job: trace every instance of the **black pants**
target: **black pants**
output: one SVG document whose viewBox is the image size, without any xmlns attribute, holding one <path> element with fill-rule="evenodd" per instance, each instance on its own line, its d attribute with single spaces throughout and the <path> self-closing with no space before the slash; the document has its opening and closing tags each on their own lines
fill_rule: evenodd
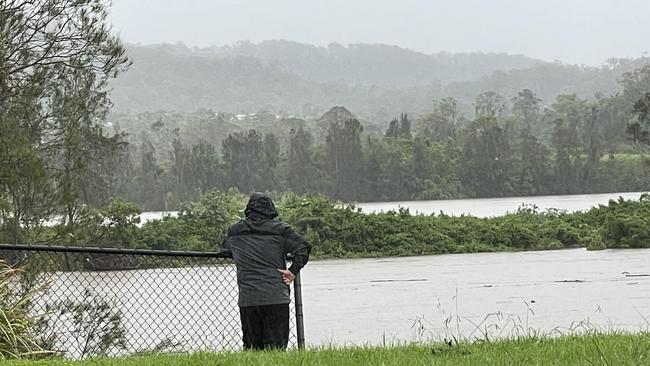
<svg viewBox="0 0 650 366">
<path fill-rule="evenodd" d="M 269 305 L 240 307 L 240 313 L 243 335 L 243 341 L 244 349 L 251 349 L 260 350 L 272 348 L 281 349 L 286 349 L 289 335 L 289 304 L 277 304 L 273 305 Z"/>
</svg>

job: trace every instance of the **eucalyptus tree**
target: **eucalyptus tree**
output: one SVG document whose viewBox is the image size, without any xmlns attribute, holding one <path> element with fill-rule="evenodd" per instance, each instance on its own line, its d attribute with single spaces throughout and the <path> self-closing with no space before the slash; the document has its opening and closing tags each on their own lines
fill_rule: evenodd
<svg viewBox="0 0 650 366">
<path fill-rule="evenodd" d="M 360 192 L 361 186 L 363 162 L 361 139 L 361 134 L 363 127 L 357 119 L 349 119 L 341 123 L 337 121 L 332 123 L 329 127 L 326 139 L 327 161 L 330 173 L 333 179 L 333 185 L 331 188 L 331 192 L 334 197 L 348 200 L 352 200 L 358 197 Z"/>
<path fill-rule="evenodd" d="M 650 64 L 641 67 L 629 72 L 624 73 L 620 83 L 623 85 L 623 96 L 633 114 L 637 117 L 637 121 L 631 121 L 627 126 L 626 132 L 631 136 L 634 142 L 640 142 L 650 145 L 650 132 L 647 128 L 647 125 L 650 121 L 650 116 L 648 111 L 650 110 Z"/>
<path fill-rule="evenodd" d="M 464 119 L 457 102 L 453 97 L 446 97 L 434 102 L 433 112 L 425 116 L 420 122 L 420 134 L 428 138 L 435 140 L 443 140 L 449 138 L 456 138 L 458 130 L 462 127 Z"/>
<path fill-rule="evenodd" d="M 93 159 L 106 156 L 105 146 L 115 146 L 118 139 L 106 137 L 101 129 L 101 122 L 110 106 L 107 82 L 130 65 L 124 48 L 107 23 L 106 1 L 100 0 L 7 0 L 0 2 L 0 132 L 0 197 L 5 208 L 3 222 L 10 222 L 9 239 L 21 242 L 20 227 L 41 220 L 56 211 L 65 211 L 67 221 L 74 219 L 75 207 L 81 203 L 82 193 L 87 187 L 89 169 L 95 165 Z"/>
<path fill-rule="evenodd" d="M 531 89 L 524 89 L 512 98 L 513 105 L 512 112 L 516 129 L 519 131 L 515 139 L 514 145 L 516 157 L 515 160 L 515 183 L 518 194 L 541 194 L 544 190 L 544 181 L 548 173 L 548 163 L 550 158 L 548 149 L 543 145 L 541 137 L 544 133 L 541 115 L 541 101 Z"/>
<path fill-rule="evenodd" d="M 475 110 L 475 114 L 477 119 L 486 118 L 493 118 L 498 119 L 502 117 L 507 111 L 507 107 L 505 98 L 499 94 L 493 91 L 489 91 L 480 94 L 477 97 L 474 104 Z"/>
<path fill-rule="evenodd" d="M 552 144 L 555 155 L 555 169 L 556 185 L 554 191 L 561 194 L 574 193 L 580 191 L 581 182 L 579 173 L 583 168 L 584 162 L 580 155 L 584 152 L 584 148 L 582 144 L 581 133 L 589 112 L 589 106 L 587 101 L 579 98 L 574 94 L 564 94 L 558 96 L 544 117 L 553 121 Z"/>
<path fill-rule="evenodd" d="M 263 181 L 264 171 L 264 146 L 262 134 L 256 130 L 252 129 L 247 132 L 236 132 L 228 136 L 222 143 L 222 153 L 225 172 L 228 178 L 226 185 L 237 188 L 242 192 L 251 192 L 257 190 L 263 190 L 265 185 Z"/>
<path fill-rule="evenodd" d="M 627 143 L 626 126 L 634 122 L 632 116 L 629 112 L 629 108 L 623 96 L 621 94 L 612 96 L 600 98 L 598 100 L 598 127 L 603 138 L 604 150 L 609 156 L 610 161 L 614 159 L 614 154 L 621 145 Z"/>
<path fill-rule="evenodd" d="M 485 197 L 510 195 L 514 193 L 510 177 L 510 173 L 512 161 L 511 156 L 511 147 L 505 130 L 499 123 L 496 117 L 481 116 L 463 130 L 463 154 L 459 168 L 459 176 L 469 193 L 475 196 Z"/>
<path fill-rule="evenodd" d="M 643 96 L 636 101 L 633 106 L 633 112 L 638 118 L 638 120 L 628 124 L 627 133 L 631 135 L 634 142 L 641 142 L 650 145 L 650 131 L 646 127 L 650 122 L 650 92 L 646 92 Z"/>
<path fill-rule="evenodd" d="M 513 113 L 518 120 L 522 130 L 532 133 L 537 136 L 539 136 L 539 128 L 538 124 L 540 117 L 541 104 L 542 100 L 536 96 L 534 92 L 529 89 L 525 89 L 521 91 L 512 99 L 513 103 Z"/>
<path fill-rule="evenodd" d="M 298 128 L 290 130 L 290 140 L 287 167 L 287 180 L 289 189 L 293 192 L 301 194 L 312 192 L 314 186 L 312 181 L 316 179 L 314 163 L 312 153 L 313 136 L 309 132 L 304 130 L 302 126 L 298 126 Z"/>
<path fill-rule="evenodd" d="M 263 184 L 260 189 L 268 190 L 278 189 L 278 178 L 276 173 L 276 169 L 280 161 L 280 142 L 274 133 L 265 133 L 263 140 L 263 165 L 261 173 L 262 177 L 261 177 Z"/>
<path fill-rule="evenodd" d="M 644 66 L 625 73 L 623 75 L 620 81 L 623 87 L 623 95 L 631 107 L 638 101 L 644 98 L 646 94 L 650 92 L 650 63 Z"/>
</svg>

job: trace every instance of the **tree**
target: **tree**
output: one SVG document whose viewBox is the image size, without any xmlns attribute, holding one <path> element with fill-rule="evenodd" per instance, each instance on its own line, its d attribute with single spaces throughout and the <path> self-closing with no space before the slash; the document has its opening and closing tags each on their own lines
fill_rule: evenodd
<svg viewBox="0 0 650 366">
<path fill-rule="evenodd" d="M 301 194 L 307 193 L 312 191 L 312 181 L 314 178 L 314 169 L 311 148 L 313 137 L 309 132 L 304 130 L 302 126 L 297 127 L 299 128 L 290 130 L 290 141 L 288 159 L 287 180 L 291 191 Z"/>
<path fill-rule="evenodd" d="M 125 50 L 106 22 L 107 14 L 104 0 L 17 0 L 0 2 L 0 132 L 0 197 L 5 197 L 14 222 L 28 222 L 37 221 L 64 207 L 68 221 L 74 216 L 73 211 L 89 181 L 86 177 L 93 165 L 90 160 L 104 154 L 100 150 L 116 141 L 105 137 L 99 125 L 111 103 L 107 93 L 109 80 L 129 66 Z M 18 240 L 19 233 L 13 231 L 13 239 Z"/>
<path fill-rule="evenodd" d="M 644 96 L 637 100 L 634 104 L 633 111 L 638 117 L 638 121 L 628 124 L 627 132 L 632 135 L 633 141 L 635 142 L 639 141 L 650 145 L 650 131 L 641 127 L 645 124 L 646 126 L 650 121 L 650 92 L 646 92 Z"/>
<path fill-rule="evenodd" d="M 400 128 L 398 119 L 394 118 L 389 122 L 389 126 L 387 129 L 385 133 L 385 137 L 390 138 L 394 138 L 398 136 Z"/>
<path fill-rule="evenodd" d="M 626 143 L 626 127 L 630 122 L 631 115 L 629 114 L 627 104 L 621 94 L 609 97 L 598 99 L 598 119 L 597 124 L 603 139 L 604 149 L 609 155 L 610 160 L 614 159 L 614 155 L 619 145 Z"/>
<path fill-rule="evenodd" d="M 396 118 L 390 121 L 389 126 L 385 133 L 385 137 L 390 138 L 403 138 L 408 139 L 412 138 L 411 131 L 411 123 L 408 118 L 407 114 L 403 113 L 400 116 L 399 122 Z"/>
<path fill-rule="evenodd" d="M 52 99 L 53 120 L 59 127 L 50 134 L 49 146 L 52 156 L 48 161 L 57 189 L 59 202 L 62 206 L 68 233 L 73 233 L 77 213 L 81 204 L 89 201 L 90 197 L 102 196 L 107 200 L 106 189 L 111 174 L 104 167 L 111 166 L 111 162 L 122 144 L 122 135 L 106 136 L 101 125 L 109 108 L 105 90 L 97 91 L 94 86 L 95 73 L 84 70 L 72 70 L 71 74 L 61 77 L 61 88 L 54 91 Z M 96 202 L 100 205 L 107 202 Z"/>
<path fill-rule="evenodd" d="M 531 131 L 532 127 L 537 125 L 539 117 L 541 99 L 540 99 L 529 89 L 524 89 L 517 94 L 513 99 L 513 110 L 515 117 L 521 119 L 523 130 Z M 539 134 L 539 129 L 534 132 Z"/>
<path fill-rule="evenodd" d="M 650 64 L 645 66 L 623 74 L 621 81 L 624 87 L 623 94 L 626 100 L 631 106 L 632 112 L 637 115 L 638 119 L 636 122 L 632 122 L 627 125 L 626 132 L 631 135 L 634 142 L 640 141 L 646 144 L 650 144 L 650 132 L 642 126 L 650 120 L 648 113 L 650 106 Z"/>
<path fill-rule="evenodd" d="M 488 91 L 480 94 L 475 101 L 475 113 L 477 119 L 484 118 L 499 118 L 505 113 L 506 109 L 505 99 L 500 95 L 492 91 Z"/>
<path fill-rule="evenodd" d="M 161 168 L 156 158 L 156 150 L 154 145 L 143 132 L 139 149 L 140 158 L 136 183 L 138 185 L 137 194 L 144 202 L 148 202 L 153 210 L 168 210 L 166 196 L 167 190 L 164 186 L 163 177 L 164 169 Z"/>
<path fill-rule="evenodd" d="M 498 123 L 495 117 L 481 117 L 472 122 L 464 132 L 463 141 L 463 160 L 459 174 L 463 179 L 463 185 L 471 189 L 472 193 L 480 197 L 491 196 L 505 196 L 513 194 L 513 188 L 509 180 L 511 165 L 510 145 L 505 131 Z"/>
<path fill-rule="evenodd" d="M 421 123 L 422 125 L 420 130 L 425 137 L 435 140 L 443 140 L 447 138 L 452 138 L 456 137 L 456 133 L 463 121 L 463 117 L 459 110 L 458 103 L 454 98 L 448 97 L 435 102 L 433 112 L 425 117 Z"/>
<path fill-rule="evenodd" d="M 219 157 L 218 153 L 214 145 L 204 141 L 200 142 L 192 146 L 190 157 L 191 174 L 191 178 L 194 182 L 192 196 L 193 198 L 217 187 L 221 187 L 223 179 Z"/>
<path fill-rule="evenodd" d="M 516 189 L 518 194 L 533 195 L 545 193 L 547 188 L 545 184 L 547 180 L 550 161 L 548 148 L 538 141 L 538 139 L 527 131 L 523 131 L 516 148 L 517 158 L 517 170 Z"/>
<path fill-rule="evenodd" d="M 548 118 L 553 118 L 553 128 L 551 141 L 555 154 L 555 175 L 557 179 L 555 190 L 559 193 L 568 194 L 580 191 L 580 187 L 585 183 L 578 173 L 583 170 L 584 161 L 581 157 L 581 154 L 584 150 L 581 138 L 581 132 L 586 124 L 587 116 L 591 114 L 587 101 L 579 98 L 574 94 L 564 94 L 558 96 L 548 112 Z"/>
<path fill-rule="evenodd" d="M 362 175 L 362 158 L 361 135 L 363 127 L 357 119 L 347 119 L 342 126 L 339 122 L 335 122 L 330 125 L 326 139 L 326 143 L 329 169 L 334 180 L 331 194 L 335 197 L 347 200 L 351 200 L 358 197 Z"/>
<path fill-rule="evenodd" d="M 650 92 L 650 64 L 640 67 L 629 72 L 624 73 L 620 81 L 623 86 L 623 95 L 630 105 L 632 105 L 644 97 L 645 94 Z"/>
<path fill-rule="evenodd" d="M 225 170 L 229 179 L 229 186 L 238 188 L 242 192 L 250 192 L 263 189 L 265 184 L 262 178 L 264 169 L 264 152 L 263 139 L 261 133 L 253 129 L 246 132 L 238 132 L 231 134 L 223 141 L 222 146 L 223 161 L 225 166 Z"/>
<path fill-rule="evenodd" d="M 272 133 L 268 133 L 264 135 L 263 144 L 263 156 L 264 156 L 262 176 L 262 182 L 264 183 L 263 190 L 271 190 L 277 187 L 278 182 L 275 171 L 280 160 L 280 144 L 278 138 Z"/>
<path fill-rule="evenodd" d="M 403 113 L 400 116 L 400 127 L 398 135 L 399 137 L 407 139 L 411 139 L 412 138 L 411 131 L 411 123 L 409 119 L 408 118 L 407 114 Z"/>
</svg>

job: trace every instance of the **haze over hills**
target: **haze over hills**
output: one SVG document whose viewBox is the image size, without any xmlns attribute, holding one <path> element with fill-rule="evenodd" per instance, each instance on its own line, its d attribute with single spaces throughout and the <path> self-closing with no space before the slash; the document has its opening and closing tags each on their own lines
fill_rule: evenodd
<svg viewBox="0 0 650 366">
<path fill-rule="evenodd" d="M 446 82 L 474 80 L 498 70 L 522 69 L 537 65 L 539 61 L 520 55 L 510 55 L 503 53 L 481 53 L 457 54 L 439 53 L 430 55 L 395 46 L 379 44 L 352 44 L 345 46 L 333 42 L 326 47 L 321 47 L 289 41 L 274 40 L 259 43 L 241 42 L 231 46 L 214 47 L 198 50 L 203 54 L 211 54 L 223 57 L 254 57 L 271 63 L 277 62 L 287 71 L 296 74 L 304 79 L 321 82 L 334 82 L 341 81 L 349 85 L 374 85 L 393 88 L 424 86 L 436 81 Z"/>
<path fill-rule="evenodd" d="M 136 112 L 162 110 L 191 112 L 202 108 L 231 112 L 254 112 L 262 109 L 300 116 L 318 116 L 334 105 L 343 105 L 365 119 L 388 118 L 402 112 L 427 113 L 434 99 L 450 96 L 457 98 L 468 112 L 476 95 L 486 91 L 494 91 L 508 98 L 525 88 L 531 89 L 547 104 L 561 93 L 574 93 L 589 99 L 596 93 L 615 94 L 620 88 L 618 81 L 622 73 L 648 63 L 650 59 L 614 60 L 599 68 L 544 62 L 520 55 L 471 53 L 467 54 L 425 54 L 394 46 L 374 44 L 332 45 L 321 47 L 287 41 L 266 41 L 258 44 L 242 42 L 229 46 L 198 48 L 189 48 L 181 44 L 129 45 L 129 54 L 134 63 L 131 69 L 114 81 L 112 98 L 117 112 Z"/>
</svg>

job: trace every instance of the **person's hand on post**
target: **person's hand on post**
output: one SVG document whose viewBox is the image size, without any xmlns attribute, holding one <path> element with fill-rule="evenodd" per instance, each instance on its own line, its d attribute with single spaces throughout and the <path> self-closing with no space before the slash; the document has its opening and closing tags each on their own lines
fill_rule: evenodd
<svg viewBox="0 0 650 366">
<path fill-rule="evenodd" d="M 282 273 L 282 278 L 284 283 L 287 285 L 291 284 L 295 279 L 295 275 L 290 271 L 285 269 L 279 269 L 278 267 L 278 271 Z"/>
</svg>

